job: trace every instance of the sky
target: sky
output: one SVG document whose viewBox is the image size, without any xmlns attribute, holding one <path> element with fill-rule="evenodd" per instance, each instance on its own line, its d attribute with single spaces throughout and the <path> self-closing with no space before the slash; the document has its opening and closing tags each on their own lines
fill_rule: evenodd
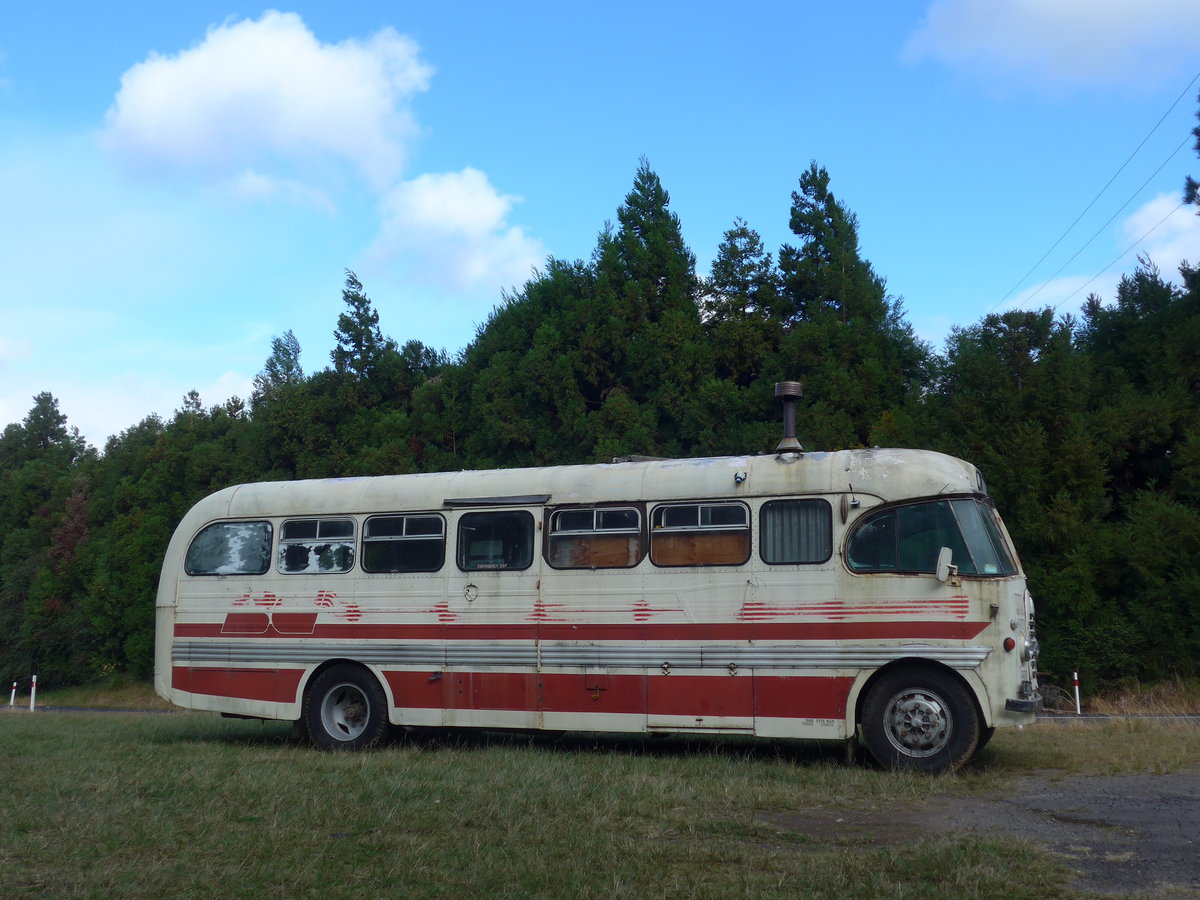
<svg viewBox="0 0 1200 900">
<path fill-rule="evenodd" d="M 1076 315 L 1090 292 L 1112 302 L 1118 281 L 1144 254 L 1175 281 L 1181 259 L 1200 263 L 1200 217 L 1180 204 L 1185 176 L 1200 176 L 1194 140 L 1200 83 L 1200 3 L 1187 0 L 1006 0 L 690 3 L 408 2 L 292 3 L 273 8 L 198 0 L 183 2 L 0 2 L 0 425 L 21 421 L 44 390 L 95 447 L 153 413 L 168 418 L 194 388 L 206 407 L 249 396 L 277 335 L 295 333 L 307 373 L 328 367 L 347 268 L 356 272 L 381 316 L 383 334 L 457 352 L 469 343 L 494 307 L 552 258 L 585 260 L 626 195 L 643 156 L 661 178 L 704 275 L 726 231 L 742 218 L 773 251 L 792 241 L 787 216 L 800 176 L 814 160 L 830 172 L 832 192 L 858 217 L 861 247 L 919 335 L 940 350 L 949 331 L 1006 309 L 1052 307 Z"/>
</svg>

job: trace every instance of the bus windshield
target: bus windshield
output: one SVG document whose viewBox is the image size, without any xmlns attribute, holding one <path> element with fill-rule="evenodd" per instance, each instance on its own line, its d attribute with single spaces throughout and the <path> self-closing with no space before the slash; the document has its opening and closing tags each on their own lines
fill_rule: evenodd
<svg viewBox="0 0 1200 900">
<path fill-rule="evenodd" d="M 939 551 L 943 547 L 951 548 L 953 561 L 961 575 L 992 576 L 1010 576 L 1017 573 L 1017 567 L 998 526 L 994 510 L 984 501 L 972 498 L 928 501 L 892 507 L 869 516 L 858 525 L 848 543 L 846 557 L 849 568 L 854 572 L 935 573 Z"/>
</svg>

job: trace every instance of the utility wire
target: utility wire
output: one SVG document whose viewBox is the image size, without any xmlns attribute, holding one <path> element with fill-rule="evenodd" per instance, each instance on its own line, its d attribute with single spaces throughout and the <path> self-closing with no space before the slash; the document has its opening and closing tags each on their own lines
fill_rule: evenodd
<svg viewBox="0 0 1200 900">
<path fill-rule="evenodd" d="M 1183 90 L 1163 115 L 1104 186 L 1100 190 L 1085 208 L 1041 257 L 1006 293 L 988 312 L 993 312 L 1011 296 L 1057 247 L 1075 227 L 1106 191 L 1168 117 L 1184 96 L 1188 94 L 1200 76 L 1199 71 Z"/>
<path fill-rule="evenodd" d="M 1186 205 L 1186 201 L 1182 201 L 1172 210 L 1168 213 L 1099 272 L 1053 307 L 1055 311 L 1064 304 L 1086 288 L 1118 262 L 1126 256 L 1160 226 Z"/>
<path fill-rule="evenodd" d="M 1193 137 L 1189 134 L 1144 182 L 1134 191 L 1120 208 L 1102 225 L 1095 232 L 1082 246 L 1030 295 L 1025 299 L 1024 303 L 1028 303 L 1048 285 L 1088 247 L 1129 205 L 1138 195 L 1179 152 Z M 1151 233 L 1147 232 L 1139 242 Z"/>
</svg>

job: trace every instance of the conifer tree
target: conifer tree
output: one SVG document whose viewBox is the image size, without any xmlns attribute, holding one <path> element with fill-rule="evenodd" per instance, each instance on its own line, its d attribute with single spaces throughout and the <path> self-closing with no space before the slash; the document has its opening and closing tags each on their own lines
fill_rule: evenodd
<svg viewBox="0 0 1200 900">
<path fill-rule="evenodd" d="M 304 373 L 300 363 L 301 347 L 293 332 L 289 329 L 281 336 L 273 337 L 271 343 L 271 353 L 264 365 L 263 369 L 254 379 L 255 388 L 252 397 L 252 403 L 259 403 L 286 386 L 297 385 L 303 381 Z"/>
<path fill-rule="evenodd" d="M 801 241 L 798 246 L 784 245 L 779 254 L 783 288 L 776 314 L 787 329 L 772 367 L 775 377 L 805 381 L 810 413 L 808 428 L 816 447 L 829 448 L 870 444 L 872 430 L 917 397 L 930 376 L 931 350 L 916 338 L 903 316 L 901 302 L 887 295 L 885 282 L 859 253 L 857 219 L 829 190 L 829 173 L 814 162 L 800 179 L 800 190 L 794 193 L 790 221 L 792 231 Z"/>
<path fill-rule="evenodd" d="M 330 354 L 337 374 L 349 375 L 359 382 L 369 382 L 376 373 L 386 352 L 396 350 L 395 343 L 382 335 L 379 325 L 379 314 L 368 297 L 363 292 L 363 286 L 352 271 L 346 269 L 346 281 L 342 296 L 347 308 L 339 316 L 335 333 L 336 346 Z"/>
<path fill-rule="evenodd" d="M 781 289 L 780 277 L 771 253 L 765 249 L 758 233 L 739 218 L 732 228 L 726 231 L 712 264 L 710 277 L 705 284 L 701 305 L 705 329 L 713 346 L 718 378 L 730 380 L 740 388 L 750 387 L 760 378 L 765 358 L 776 349 L 783 332 L 783 325 L 777 315 Z"/>
</svg>

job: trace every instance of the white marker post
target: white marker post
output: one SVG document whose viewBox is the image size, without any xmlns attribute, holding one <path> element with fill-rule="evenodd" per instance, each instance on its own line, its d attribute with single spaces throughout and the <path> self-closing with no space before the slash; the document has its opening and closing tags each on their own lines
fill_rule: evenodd
<svg viewBox="0 0 1200 900">
<path fill-rule="evenodd" d="M 37 675 L 32 675 L 30 704 L 29 707 L 30 711 L 35 711 L 35 705 L 37 686 Z"/>
<path fill-rule="evenodd" d="M 1077 715 L 1081 714 L 1079 682 L 1078 672 L 1073 673 L 1074 688 L 1076 711 Z"/>
<path fill-rule="evenodd" d="M 15 696 L 18 685 L 18 681 L 14 681 L 12 685 L 10 696 L 10 707 L 14 706 L 15 702 Z"/>
</svg>

